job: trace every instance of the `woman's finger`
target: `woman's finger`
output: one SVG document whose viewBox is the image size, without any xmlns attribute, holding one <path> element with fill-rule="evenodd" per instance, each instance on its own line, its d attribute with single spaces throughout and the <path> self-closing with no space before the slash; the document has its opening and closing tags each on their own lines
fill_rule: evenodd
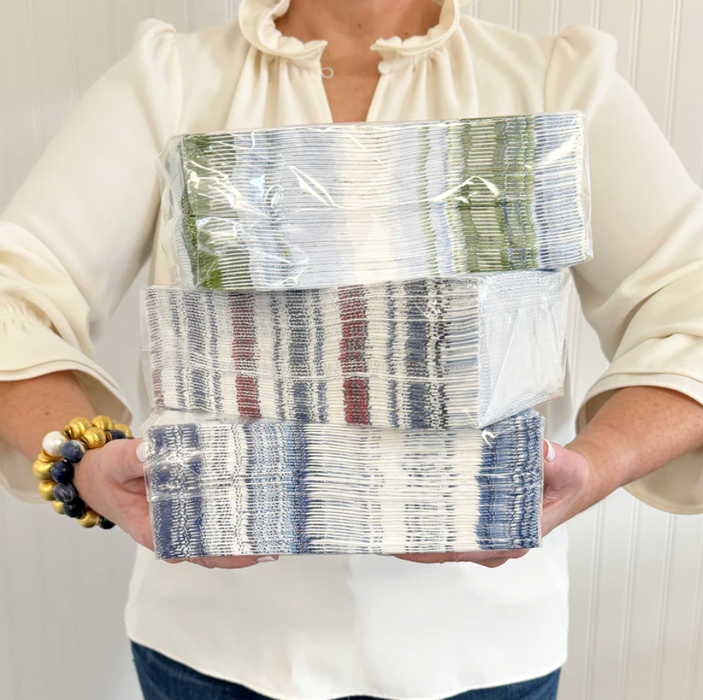
<svg viewBox="0 0 703 700">
<path fill-rule="evenodd" d="M 134 540 L 140 545 L 153 552 L 154 550 L 153 534 L 149 522 L 147 521 L 148 528 L 142 525 L 138 525 L 133 531 L 129 533 Z"/>
<path fill-rule="evenodd" d="M 433 564 L 455 562 L 473 563 L 481 565 L 494 567 L 503 563 L 508 560 L 521 558 L 527 554 L 530 550 L 507 550 L 503 551 L 493 551 L 453 553 L 401 554 L 395 556 L 400 559 L 417 563 L 428 564 Z"/>
<path fill-rule="evenodd" d="M 257 564 L 269 562 L 278 560 L 277 556 L 237 556 L 233 557 L 208 557 L 196 558 L 188 561 L 203 567 L 213 569 L 238 569 L 251 567 Z"/>
</svg>

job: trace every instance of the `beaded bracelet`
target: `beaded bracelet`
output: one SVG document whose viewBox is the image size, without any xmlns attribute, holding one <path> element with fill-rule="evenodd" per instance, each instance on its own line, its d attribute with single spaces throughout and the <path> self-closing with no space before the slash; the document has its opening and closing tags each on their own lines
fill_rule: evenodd
<svg viewBox="0 0 703 700">
<path fill-rule="evenodd" d="M 125 424 L 115 424 L 108 416 L 97 416 L 91 421 L 81 417 L 72 419 L 62 431 L 54 431 L 47 434 L 42 441 L 42 450 L 31 468 L 39 481 L 39 493 L 46 500 L 51 502 L 54 510 L 71 518 L 75 518 L 82 527 L 89 528 L 97 526 L 105 530 L 113 528 L 114 524 L 86 506 L 73 484 L 74 467 L 83 457 L 88 449 L 100 448 L 112 440 L 116 439 L 133 438 L 132 433 Z"/>
</svg>

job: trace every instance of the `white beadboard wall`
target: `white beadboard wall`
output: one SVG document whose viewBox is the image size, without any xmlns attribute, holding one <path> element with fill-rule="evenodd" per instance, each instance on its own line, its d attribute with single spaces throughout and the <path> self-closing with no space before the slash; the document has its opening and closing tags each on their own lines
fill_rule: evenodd
<svg viewBox="0 0 703 700">
<path fill-rule="evenodd" d="M 645 507 L 623 492 L 570 523 L 572 592 L 571 655 L 563 677 L 560 700 L 694 700 L 703 698 L 703 517 L 673 517 Z M 122 627 L 122 613 L 134 549 L 126 536 L 118 532 L 102 535 L 62 526 L 49 509 L 26 507 L 0 492 L 0 697 L 4 700 L 135 700 L 140 697 Z M 0 210 L 19 186 L 64 118 L 89 85 L 127 50 L 138 22 L 156 15 L 185 31 L 234 20 L 237 0 L 0 0 Z M 619 68 L 638 90 L 695 179 L 703 181 L 703 3 L 697 0 L 480 0 L 466 10 L 479 17 L 530 32 L 549 33 L 574 22 L 589 23 L 616 35 L 620 43 Z M 136 295 L 132 289 L 100 344 L 100 358 L 136 405 L 137 379 Z M 604 365 L 593 333 L 583 325 L 573 328 L 577 385 L 582 392 Z"/>
</svg>

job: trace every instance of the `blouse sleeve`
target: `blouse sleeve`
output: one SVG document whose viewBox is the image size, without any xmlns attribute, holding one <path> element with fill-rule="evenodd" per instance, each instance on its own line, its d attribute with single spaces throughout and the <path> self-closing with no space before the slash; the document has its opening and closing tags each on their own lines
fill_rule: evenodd
<svg viewBox="0 0 703 700">
<path fill-rule="evenodd" d="M 588 116 L 594 247 L 594 260 L 573 270 L 586 318 L 597 332 L 611 366 L 588 392 L 577 418 L 581 429 L 615 389 L 631 386 L 656 386 L 678 391 L 703 404 L 703 191 L 694 183 L 635 91 L 615 70 L 616 47 L 614 38 L 588 28 L 577 27 L 566 30 L 555 42 L 546 87 L 546 105 L 550 111 L 582 109 Z M 692 452 L 628 487 L 635 496 L 655 507 L 674 513 L 703 513 L 703 451 Z"/>
<path fill-rule="evenodd" d="M 159 204 L 156 159 L 167 138 L 176 130 L 180 106 L 180 72 L 173 28 L 153 19 L 140 26 L 132 52 L 94 85 L 67 121 L 0 219 L 0 381 L 22 380 L 61 370 L 74 370 L 91 401 L 101 411 L 127 421 L 129 414 L 124 397 L 110 376 L 93 361 L 93 343 L 148 256 Z M 36 492 L 27 460 L 0 440 L 0 483 L 21 497 L 31 500 Z"/>
</svg>

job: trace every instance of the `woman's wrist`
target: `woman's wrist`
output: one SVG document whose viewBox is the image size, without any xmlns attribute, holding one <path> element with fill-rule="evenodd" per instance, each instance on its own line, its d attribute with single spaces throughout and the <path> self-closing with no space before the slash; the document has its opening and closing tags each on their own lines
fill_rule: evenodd
<svg viewBox="0 0 703 700">
<path fill-rule="evenodd" d="M 595 504 L 632 480 L 632 470 L 629 464 L 631 451 L 626 441 L 620 433 L 606 426 L 601 426 L 597 428 L 588 429 L 579 435 L 570 443 L 566 447 L 584 457 L 589 466 L 589 479 L 584 495 L 584 500 L 588 503 L 587 508 Z"/>
<path fill-rule="evenodd" d="M 81 526 L 88 528 L 98 526 L 104 529 L 111 529 L 114 524 L 88 506 L 74 485 L 76 467 L 83 459 L 88 451 L 100 449 L 113 440 L 119 440 L 132 437 L 128 427 L 120 424 L 115 424 L 108 416 L 97 416 L 90 421 L 81 417 L 74 418 L 60 431 L 51 431 L 45 435 L 42 441 L 42 449 L 32 466 L 33 473 L 39 481 L 38 489 L 41 497 L 50 502 L 57 513 L 76 519 Z"/>
<path fill-rule="evenodd" d="M 604 499 L 614 491 L 647 475 L 681 455 L 703 445 L 703 408 L 688 397 L 677 392 L 656 387 L 630 387 L 615 392 L 586 427 L 567 447 L 585 458 L 589 466 L 589 480 L 577 507 L 580 512 Z"/>
<path fill-rule="evenodd" d="M 581 494 L 575 503 L 569 518 L 573 517 L 586 510 L 604 499 L 624 484 L 615 476 L 616 470 L 608 470 L 608 457 L 602 443 L 595 440 L 581 439 L 577 437 L 573 442 L 568 444 L 566 448 L 582 456 L 588 465 L 588 478 Z"/>
</svg>

